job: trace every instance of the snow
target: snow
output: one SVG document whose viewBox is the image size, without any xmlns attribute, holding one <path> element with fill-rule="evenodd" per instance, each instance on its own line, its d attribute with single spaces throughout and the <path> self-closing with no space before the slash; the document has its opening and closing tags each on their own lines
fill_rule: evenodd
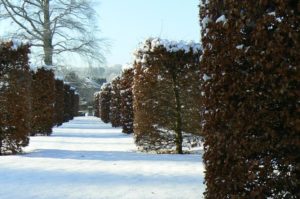
<svg viewBox="0 0 300 199">
<path fill-rule="evenodd" d="M 206 74 L 204 74 L 202 78 L 204 81 L 207 81 L 211 79 L 211 77 Z"/>
<path fill-rule="evenodd" d="M 212 20 L 207 16 L 205 17 L 201 20 L 202 28 L 205 29 L 207 28 L 208 23 L 212 22 Z"/>
<path fill-rule="evenodd" d="M 226 23 L 227 21 L 226 17 L 224 16 L 226 15 L 221 15 L 218 19 L 217 17 L 216 23 L 222 22 L 220 23 Z"/>
<path fill-rule="evenodd" d="M 46 65 L 46 64 L 42 66 L 45 70 L 49 70 L 50 71 L 55 69 L 56 68 L 52 65 Z"/>
<path fill-rule="evenodd" d="M 238 45 L 237 44 L 236 49 L 242 50 L 240 49 L 243 49 L 244 45 L 242 44 Z"/>
<path fill-rule="evenodd" d="M 268 15 L 272 16 L 276 16 L 276 13 L 274 12 L 269 12 Z"/>
<path fill-rule="evenodd" d="M 4 88 L 9 86 L 9 83 L 7 82 L 0 81 L 0 89 Z"/>
<path fill-rule="evenodd" d="M 41 136 L 31 137 L 30 145 L 24 149 L 25 154 L 13 156 L 0 156 L 0 199 L 7 199 L 15 198 L 22 199 L 51 199 L 55 198 L 74 199 L 80 199 L 84 198 L 95 199 L 108 198 L 123 199 L 162 198 L 198 199 L 203 197 L 202 194 L 205 188 L 203 184 L 204 172 L 204 168 L 201 158 L 199 154 L 181 155 L 170 155 L 166 154 L 162 155 L 148 154 L 137 152 L 134 144 L 133 137 L 122 133 L 120 128 L 111 128 L 109 124 L 102 123 L 98 118 L 92 117 L 77 117 L 73 120 L 64 124 L 60 127 L 53 129 L 53 134 L 49 137 Z"/>
<path fill-rule="evenodd" d="M 127 69 L 132 69 L 133 68 L 133 64 L 129 63 L 125 63 L 127 64 L 122 65 L 122 71 L 129 70 Z"/>
<path fill-rule="evenodd" d="M 188 42 L 184 41 L 170 41 L 166 39 L 156 38 L 150 38 L 139 44 L 138 48 L 134 53 L 134 54 L 136 58 L 134 59 L 140 59 L 138 55 L 140 51 L 141 52 L 146 52 L 150 51 L 152 52 L 156 49 L 160 47 L 166 48 L 165 49 L 169 52 L 175 52 L 182 51 L 186 53 L 190 53 L 191 52 L 196 54 L 197 53 L 203 50 L 201 44 L 197 43 L 196 43 L 193 41 Z M 143 57 L 141 61 L 143 64 L 143 60 L 147 58 L 145 57 Z"/>
<path fill-rule="evenodd" d="M 13 38 L 12 43 L 11 49 L 15 51 L 19 49 L 17 48 L 20 48 L 22 45 L 22 41 L 15 39 L 14 40 Z"/>
<path fill-rule="evenodd" d="M 64 81 L 64 79 L 63 75 L 57 75 L 56 73 L 55 78 L 57 80 Z"/>
</svg>

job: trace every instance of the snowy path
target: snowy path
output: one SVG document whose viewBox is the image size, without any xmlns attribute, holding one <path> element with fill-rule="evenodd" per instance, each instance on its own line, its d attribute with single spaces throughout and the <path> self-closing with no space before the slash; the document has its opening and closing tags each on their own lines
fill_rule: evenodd
<svg viewBox="0 0 300 199">
<path fill-rule="evenodd" d="M 78 117 L 73 120 L 54 130 L 53 135 L 49 137 L 32 137 L 30 144 L 25 150 L 26 154 L 15 156 L 0 156 L 0 199 L 107 199 L 111 198 L 118 199 L 141 199 L 146 198 L 161 199 L 165 198 L 176 199 L 197 199 L 202 198 L 202 192 L 204 191 L 203 178 L 203 167 L 200 155 L 161 155 L 147 154 L 135 152 L 136 150 L 132 136 L 122 134 L 120 129 L 111 128 L 110 125 L 102 123 L 98 118 L 92 117 Z"/>
</svg>

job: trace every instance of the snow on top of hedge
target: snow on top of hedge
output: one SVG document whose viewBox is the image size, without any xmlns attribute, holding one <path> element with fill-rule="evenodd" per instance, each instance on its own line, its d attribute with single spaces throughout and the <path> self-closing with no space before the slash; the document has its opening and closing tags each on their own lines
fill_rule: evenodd
<svg viewBox="0 0 300 199">
<path fill-rule="evenodd" d="M 128 63 L 123 65 L 122 66 L 122 71 L 126 71 L 125 70 L 133 68 L 133 64 Z"/>
<path fill-rule="evenodd" d="M 223 23 L 226 23 L 227 21 L 226 17 L 224 16 L 226 15 L 222 15 L 216 19 L 216 23 L 221 23 L 219 22 Z"/>
<path fill-rule="evenodd" d="M 23 45 L 22 41 L 14 39 L 13 41 L 12 39 L 12 44 L 11 49 L 14 50 L 18 50 L 18 48 L 19 48 Z"/>
<path fill-rule="evenodd" d="M 170 41 L 166 39 L 154 38 L 150 38 L 146 40 L 144 41 L 146 42 L 141 43 L 138 48 L 135 52 L 134 54 L 136 55 L 140 52 L 146 52 L 150 51 L 152 52 L 156 49 L 160 47 L 166 48 L 165 49 L 169 52 L 175 52 L 182 51 L 186 53 L 191 53 L 189 52 L 197 53 L 201 51 L 202 51 L 202 46 L 198 43 L 196 43 L 193 41 L 188 42 L 184 41 Z"/>
<path fill-rule="evenodd" d="M 103 83 L 100 89 L 101 91 L 100 92 L 107 87 L 111 87 L 111 83 L 109 82 L 105 82 L 107 83 Z"/>
</svg>

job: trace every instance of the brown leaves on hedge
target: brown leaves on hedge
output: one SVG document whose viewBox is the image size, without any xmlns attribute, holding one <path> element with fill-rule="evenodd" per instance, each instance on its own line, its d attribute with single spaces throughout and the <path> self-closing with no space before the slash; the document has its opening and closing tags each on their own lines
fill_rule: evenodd
<svg viewBox="0 0 300 199">
<path fill-rule="evenodd" d="M 201 76 L 207 75 L 212 78 L 201 82 L 201 86 L 206 95 L 201 98 L 203 110 L 203 129 L 205 136 L 205 150 L 204 159 L 206 166 L 206 181 L 207 189 L 205 194 L 207 198 L 264 198 L 268 197 L 281 198 L 297 198 L 299 194 L 299 163 L 300 155 L 299 128 L 297 128 L 299 112 L 299 49 L 299 23 L 300 19 L 296 1 L 275 0 L 242 2 L 233 0 L 225 1 L 210 0 L 206 5 L 203 0 L 200 13 L 202 24 L 206 25 L 207 29 L 202 28 L 202 40 L 204 48 L 203 58 L 200 64 Z M 215 22 L 222 15 L 226 16 L 226 22 Z M 203 24 L 209 20 L 209 24 Z"/>
</svg>

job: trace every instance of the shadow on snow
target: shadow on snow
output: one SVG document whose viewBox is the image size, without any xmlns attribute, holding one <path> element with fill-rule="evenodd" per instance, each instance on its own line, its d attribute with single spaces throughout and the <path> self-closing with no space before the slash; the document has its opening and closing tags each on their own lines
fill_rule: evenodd
<svg viewBox="0 0 300 199">
<path fill-rule="evenodd" d="M 160 161 L 165 162 L 163 161 L 170 162 L 200 162 L 200 155 L 189 155 L 167 154 L 150 154 L 133 152 L 115 151 L 76 151 L 68 150 L 46 149 L 39 149 L 41 150 L 36 150 L 28 154 L 24 154 L 23 156 L 33 158 L 41 158 L 64 159 L 87 160 L 117 161 Z"/>
</svg>

